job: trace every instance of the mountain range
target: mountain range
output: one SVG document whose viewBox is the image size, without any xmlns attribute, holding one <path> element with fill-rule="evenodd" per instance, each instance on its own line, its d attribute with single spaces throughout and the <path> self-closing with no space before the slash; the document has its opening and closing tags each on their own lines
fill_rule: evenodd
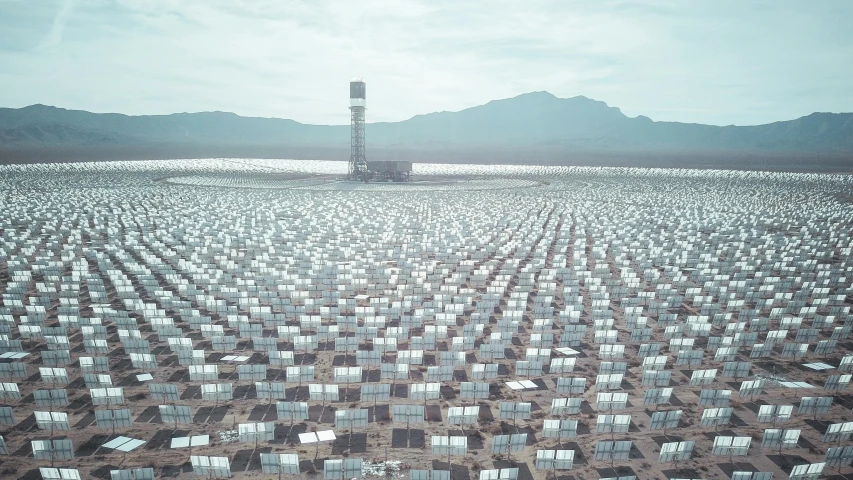
<svg viewBox="0 0 853 480">
<path fill-rule="evenodd" d="M 815 113 L 797 119 L 753 126 L 722 126 L 654 121 L 644 116 L 628 117 L 617 108 L 582 96 L 559 98 L 547 92 L 534 92 L 454 112 L 441 112 L 419 115 L 401 122 L 369 123 L 366 128 L 369 158 L 410 156 L 417 152 L 442 152 L 451 157 L 471 156 L 472 152 L 537 152 L 556 162 L 563 156 L 584 152 L 590 155 L 629 152 L 723 155 L 734 151 L 742 155 L 777 156 L 817 155 L 849 158 L 853 153 L 853 113 Z M 219 152 L 235 156 L 253 156 L 259 149 L 285 156 L 290 151 L 301 152 L 309 158 L 319 158 L 311 152 L 321 152 L 332 159 L 346 159 L 349 150 L 350 126 L 306 125 L 289 119 L 245 117 L 225 112 L 179 113 L 169 115 L 131 116 L 112 113 L 100 114 L 41 105 L 34 105 L 18 109 L 0 108 L 0 161 L 16 152 L 50 152 L 61 157 L 63 152 L 94 151 L 113 152 L 112 157 L 122 157 L 121 151 L 157 151 L 157 158 L 212 156 Z"/>
</svg>

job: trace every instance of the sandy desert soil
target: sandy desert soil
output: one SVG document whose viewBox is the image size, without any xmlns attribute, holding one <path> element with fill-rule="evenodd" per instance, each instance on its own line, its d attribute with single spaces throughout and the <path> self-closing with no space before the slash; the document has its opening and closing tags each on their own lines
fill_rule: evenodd
<svg viewBox="0 0 853 480">
<path fill-rule="evenodd" d="M 844 338 L 834 353 L 824 356 L 810 355 L 797 361 L 781 358 L 781 344 L 771 358 L 754 359 L 750 378 L 778 376 L 815 385 L 814 389 L 789 389 L 768 380 L 764 393 L 754 399 L 738 397 L 741 380 L 718 376 L 711 386 L 689 386 L 691 368 L 677 366 L 659 327 L 652 341 L 664 344 L 661 354 L 668 354 L 674 392 L 669 405 L 643 406 L 642 368 L 637 357 L 638 342 L 631 342 L 622 307 L 615 297 L 610 303 L 620 343 L 625 345 L 628 368 L 620 390 L 629 393 L 629 407 L 619 412 L 633 416 L 628 434 L 596 434 L 595 382 L 600 362 L 597 345 L 593 343 L 590 288 L 583 284 L 584 311 L 579 322 L 588 325 L 574 372 L 530 377 L 539 388 L 517 393 L 503 383 L 514 379 L 515 361 L 524 358 L 533 328 L 535 288 L 528 296 L 525 314 L 518 334 L 499 363 L 499 378 L 491 380 L 489 400 L 480 400 L 480 422 L 464 429 L 446 424 L 449 407 L 471 405 L 459 398 L 460 382 L 471 381 L 471 363 L 491 363 L 480 358 L 478 348 L 466 352 L 467 366 L 455 369 L 453 381 L 441 384 L 441 399 L 426 401 L 428 422 L 407 427 L 391 420 L 390 405 L 418 403 L 408 399 L 408 384 L 423 382 L 427 366 L 438 365 L 439 352 L 451 350 L 451 339 L 437 340 L 436 351 L 425 352 L 423 365 L 411 367 L 410 380 L 395 383 L 390 403 L 377 405 L 359 401 L 360 385 L 341 386 L 341 400 L 323 405 L 310 401 L 310 420 L 293 424 L 277 420 L 275 405 L 257 397 L 254 382 L 238 379 L 235 364 L 219 361 L 226 354 L 240 353 L 249 356 L 248 364 L 267 363 L 266 354 L 253 350 L 249 338 L 239 338 L 236 351 L 218 352 L 172 308 L 165 309 L 197 349 L 206 350 L 206 364 L 220 364 L 219 382 L 234 383 L 234 400 L 223 402 L 201 401 L 199 381 L 190 381 L 187 369 L 144 319 L 132 312 L 159 363 L 151 382 L 136 381 L 142 370 L 133 368 L 119 340 L 116 325 L 107 322 L 110 368 L 114 386 L 123 387 L 133 425 L 111 432 L 96 427 L 91 400 L 76 359 L 87 355 L 79 329 L 70 334 L 72 363 L 67 366 L 69 405 L 70 432 L 57 432 L 53 438 L 71 438 L 76 458 L 56 462 L 56 466 L 79 468 L 82 478 L 108 479 L 111 468 L 154 467 L 157 478 L 186 478 L 190 476 L 189 454 L 229 457 L 234 478 L 269 478 L 260 471 L 260 453 L 297 453 L 303 478 L 320 478 L 324 459 L 349 457 L 375 461 L 390 460 L 404 462 L 403 476 L 410 469 L 447 469 L 446 459 L 430 453 L 431 435 L 465 435 L 468 439 L 468 455 L 452 458 L 452 480 L 476 480 L 484 469 L 518 467 L 521 480 L 552 478 L 552 473 L 534 469 L 535 450 L 562 448 L 575 450 L 575 468 L 557 473 L 558 480 L 581 480 L 632 474 L 641 479 L 727 479 L 734 470 L 773 472 L 775 478 L 785 478 L 794 465 L 822 461 L 827 446 L 822 436 L 830 424 L 852 420 L 853 399 L 847 390 L 835 395 L 831 411 L 816 418 L 795 413 L 800 397 L 832 395 L 822 389 L 826 376 L 839 370 L 813 371 L 800 364 L 819 360 L 838 367 L 841 357 L 853 350 L 853 342 Z M 44 387 L 37 372 L 46 343 L 42 340 L 24 340 L 28 378 L 15 380 L 20 386 L 22 400 L 4 402 L 14 408 L 16 424 L 0 428 L 11 455 L 0 457 L 0 478 L 39 479 L 38 467 L 47 465 L 33 459 L 29 441 L 49 438 L 49 433 L 38 429 L 32 411 L 45 409 L 33 405 L 33 390 Z M 550 406 L 555 394 L 557 377 L 585 377 L 587 387 L 580 415 L 564 417 L 579 420 L 578 437 L 561 442 L 541 436 L 543 419 L 552 418 Z M 772 425 L 758 423 L 757 412 L 762 404 L 795 405 L 794 418 L 778 427 L 803 429 L 797 447 L 781 453 L 761 447 L 762 431 Z M 146 383 L 171 383 L 179 385 L 180 405 L 191 405 L 194 415 L 193 425 L 164 425 Z M 715 430 L 700 425 L 699 391 L 703 388 L 732 389 L 732 423 Z M 296 354 L 296 364 L 315 365 L 316 383 L 333 384 L 333 367 L 356 365 L 354 355 L 334 351 L 333 344 L 321 342 L 318 351 Z M 258 445 L 222 441 L 219 434 L 243 422 L 276 421 L 274 440 Z M 731 459 L 712 455 L 709 447 L 716 435 L 751 436 L 749 456 Z M 657 462 L 661 443 L 694 439 L 697 446 L 692 458 L 677 466 Z M 593 460 L 595 443 L 610 439 L 634 441 L 629 459 L 611 463 Z M 333 427 L 335 409 L 368 408 L 370 425 L 350 432 Z M 490 453 L 493 435 L 527 432 L 527 448 L 509 457 Z M 652 412 L 676 409 L 684 412 L 679 427 L 665 432 L 648 430 Z M 231 335 L 238 333 L 220 316 L 159 277 L 160 286 L 187 301 Z M 532 418 L 515 422 L 499 419 L 500 401 L 531 402 Z M 100 446 L 118 434 L 147 441 L 142 447 L 125 455 Z M 339 439 L 316 448 L 299 444 L 298 433 L 334 429 Z M 170 450 L 171 437 L 210 434 L 211 445 L 186 450 Z M 112 308 L 122 311 L 125 307 L 107 277 L 91 259 L 88 272 L 103 278 Z M 557 231 L 570 230 L 569 255 L 577 237 L 572 218 L 551 212 Z M 308 401 L 308 386 L 287 383 L 287 401 Z M 79 295 L 81 317 L 95 316 L 88 290 L 84 286 Z M 486 326 L 484 336 L 492 332 L 510 296 L 508 291 Z M 473 310 L 470 306 L 449 331 L 449 337 L 460 336 Z M 853 478 L 853 467 L 826 469 L 826 479 Z M 700 313 L 690 302 L 669 310 L 681 317 Z M 706 351 L 701 369 L 722 369 L 722 362 L 713 361 L 713 351 Z M 57 325 L 57 297 L 48 309 L 46 325 Z M 269 366 L 266 380 L 284 382 L 284 371 Z M 565 306 L 560 280 L 552 305 L 558 312 Z M 375 366 L 364 372 L 363 382 L 379 382 L 379 370 Z M 542 245 L 550 245 L 545 266 L 553 260 L 556 240 L 544 237 Z M 135 280 L 133 286 L 144 302 L 157 303 Z M 613 256 L 606 258 L 613 279 L 621 275 Z M 592 242 L 586 244 L 589 271 L 595 268 Z M 0 263 L 0 284 L 9 283 L 6 261 Z M 118 269 L 134 279 L 131 271 L 116 257 L 112 257 Z M 520 269 L 533 260 L 533 252 L 520 257 Z M 38 273 L 29 284 L 28 295 L 35 296 Z M 705 349 L 707 338 L 697 337 L 696 348 Z M 738 360 L 748 360 L 748 349 L 742 349 Z M 392 364 L 396 355 L 389 352 L 383 360 Z M 263 336 L 275 336 L 274 328 L 267 327 Z M 388 326 L 399 326 L 399 318 L 391 318 Z M 370 349 L 370 342 L 362 342 L 359 349 Z M 723 335 L 719 325 L 710 335 Z M 401 341 L 397 348 L 406 349 L 409 342 Z M 281 350 L 293 349 L 281 341 Z M 830 338 L 824 329 L 819 339 Z M 300 325 L 295 317 L 287 325 Z M 10 338 L 21 339 L 15 330 Z M 494 256 L 476 262 L 482 265 Z M 415 328 L 410 335 L 423 333 Z"/>
</svg>

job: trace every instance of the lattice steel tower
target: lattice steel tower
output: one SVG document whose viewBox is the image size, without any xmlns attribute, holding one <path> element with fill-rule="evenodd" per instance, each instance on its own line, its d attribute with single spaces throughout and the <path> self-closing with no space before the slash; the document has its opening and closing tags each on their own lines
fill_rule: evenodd
<svg viewBox="0 0 853 480">
<path fill-rule="evenodd" d="M 355 78 L 350 81 L 351 137 L 351 154 L 349 162 L 348 174 L 348 178 L 352 180 L 365 180 L 367 173 L 367 164 L 365 154 L 365 120 L 366 98 L 366 85 L 363 79 L 359 78 Z"/>
</svg>

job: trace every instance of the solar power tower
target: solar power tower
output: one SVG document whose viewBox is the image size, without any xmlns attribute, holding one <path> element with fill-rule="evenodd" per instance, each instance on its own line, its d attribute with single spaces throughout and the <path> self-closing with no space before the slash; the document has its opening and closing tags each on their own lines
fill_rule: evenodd
<svg viewBox="0 0 853 480">
<path fill-rule="evenodd" d="M 367 172 L 367 163 L 365 153 L 365 121 L 366 99 L 366 84 L 363 79 L 357 77 L 350 81 L 351 137 L 351 154 L 349 162 L 348 175 L 348 179 L 353 180 L 366 180 Z"/>
</svg>

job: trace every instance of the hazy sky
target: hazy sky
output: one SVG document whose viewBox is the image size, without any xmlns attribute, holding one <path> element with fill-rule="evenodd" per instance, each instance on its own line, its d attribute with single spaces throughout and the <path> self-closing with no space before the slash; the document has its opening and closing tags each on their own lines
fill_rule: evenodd
<svg viewBox="0 0 853 480">
<path fill-rule="evenodd" d="M 398 121 L 421 113 L 460 109 L 527 92 L 546 90 L 560 97 L 584 95 L 621 108 L 628 116 L 645 115 L 653 119 L 718 124 L 755 124 L 794 118 L 816 111 L 853 112 L 853 0 L 653 0 L 649 1 L 493 0 L 59 0 L 0 0 L 0 106 L 17 107 L 38 103 L 99 112 L 146 114 L 217 110 L 232 111 L 242 115 L 284 117 L 308 123 L 348 124 L 348 83 L 350 76 L 363 76 L 368 84 L 368 121 Z"/>
</svg>

